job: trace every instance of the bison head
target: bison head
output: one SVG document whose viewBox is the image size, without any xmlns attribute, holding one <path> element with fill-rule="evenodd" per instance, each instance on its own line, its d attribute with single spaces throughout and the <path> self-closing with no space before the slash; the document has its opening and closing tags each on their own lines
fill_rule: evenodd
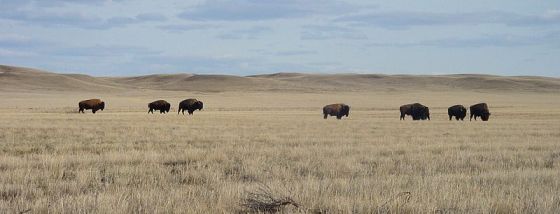
<svg viewBox="0 0 560 214">
<path fill-rule="evenodd" d="M 199 110 L 199 111 L 203 109 L 203 102 L 201 101 L 197 101 L 195 104 L 195 108 Z"/>
<path fill-rule="evenodd" d="M 165 112 L 169 112 L 170 110 L 170 104 L 168 103 L 166 103 L 163 108 L 163 109 Z"/>
<path fill-rule="evenodd" d="M 104 102 L 100 102 L 99 105 L 99 109 L 103 111 L 105 107 L 105 103 Z"/>
<path fill-rule="evenodd" d="M 486 112 L 481 115 L 481 119 L 484 121 L 488 121 L 489 118 L 491 114 L 488 112 Z"/>
<path fill-rule="evenodd" d="M 342 111 L 341 113 L 347 117 L 349 116 L 349 112 L 350 108 L 348 105 L 343 105 L 341 111 Z"/>
</svg>

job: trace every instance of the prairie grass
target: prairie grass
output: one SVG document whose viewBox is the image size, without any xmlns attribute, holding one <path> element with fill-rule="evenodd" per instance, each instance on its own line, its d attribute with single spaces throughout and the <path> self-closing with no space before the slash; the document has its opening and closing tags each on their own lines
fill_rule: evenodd
<svg viewBox="0 0 560 214">
<path fill-rule="evenodd" d="M 141 91 L 106 95 L 107 109 L 94 115 L 75 113 L 75 105 L 79 100 L 98 96 L 68 93 L 64 94 L 1 93 L 0 128 L 0 213 L 32 212 L 37 213 L 215 213 L 250 212 L 244 205 L 251 193 L 266 185 L 273 196 L 288 198 L 300 206 L 281 206 L 278 212 L 377 213 L 557 213 L 560 209 L 560 94 L 434 92 L 392 94 L 388 93 L 196 93 Z M 488 102 L 492 115 L 489 122 L 448 121 L 446 107 L 456 104 L 470 105 L 481 101 Z M 399 121 L 398 105 L 417 101 L 430 106 L 432 121 Z M 324 121 L 321 112 L 322 105 L 344 101 L 351 105 L 350 117 L 339 121 L 332 117 Z M 182 98 L 195 97 L 205 102 L 205 109 L 190 116 L 177 115 L 175 106 Z M 147 114 L 147 103 L 162 98 L 172 102 L 172 110 L 168 115 Z"/>
</svg>

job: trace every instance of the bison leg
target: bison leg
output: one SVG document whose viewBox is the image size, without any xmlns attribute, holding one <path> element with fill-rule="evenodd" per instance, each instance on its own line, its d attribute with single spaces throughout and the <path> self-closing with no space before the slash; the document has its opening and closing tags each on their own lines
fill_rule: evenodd
<svg viewBox="0 0 560 214">
<path fill-rule="evenodd" d="M 92 109 L 92 113 L 95 114 L 96 112 L 96 110 L 94 109 Z"/>
<path fill-rule="evenodd" d="M 148 113 L 152 113 L 153 115 L 153 109 L 151 107 L 148 111 Z"/>
<path fill-rule="evenodd" d="M 470 116 L 470 120 L 471 122 L 474 115 L 471 113 Z M 475 118 L 475 120 L 476 120 L 476 119 Z"/>
<path fill-rule="evenodd" d="M 335 117 L 339 120 L 343 117 L 339 115 L 338 115 Z"/>
<path fill-rule="evenodd" d="M 83 108 L 79 108 L 79 113 L 82 112 L 80 113 L 84 113 L 84 109 Z"/>
<path fill-rule="evenodd" d="M 193 114 L 193 110 L 188 110 L 188 114 L 191 115 Z"/>
<path fill-rule="evenodd" d="M 326 114 L 324 114 L 324 119 L 327 119 L 328 115 Z"/>
</svg>

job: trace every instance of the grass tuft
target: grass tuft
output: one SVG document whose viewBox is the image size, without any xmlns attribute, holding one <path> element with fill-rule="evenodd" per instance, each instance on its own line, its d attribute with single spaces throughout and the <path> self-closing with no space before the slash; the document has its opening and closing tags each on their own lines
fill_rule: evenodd
<svg viewBox="0 0 560 214">
<path fill-rule="evenodd" d="M 255 190 L 246 192 L 246 195 L 241 204 L 243 208 L 247 209 L 248 212 L 255 212 L 274 213 L 279 212 L 282 208 L 286 206 L 291 205 L 299 209 L 300 207 L 299 203 L 295 202 L 291 197 L 285 196 L 277 192 L 272 190 L 269 186 L 264 184 L 259 184 Z"/>
</svg>

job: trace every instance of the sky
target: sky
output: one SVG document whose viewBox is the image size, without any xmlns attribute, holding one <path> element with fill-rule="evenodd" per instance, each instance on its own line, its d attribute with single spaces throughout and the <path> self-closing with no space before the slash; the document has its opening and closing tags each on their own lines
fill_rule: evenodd
<svg viewBox="0 0 560 214">
<path fill-rule="evenodd" d="M 283 72 L 332 73 L 435 74 L 477 73 L 513 76 L 523 75 L 560 77 L 560 1 L 508 0 L 472 0 L 468 1 L 442 0 L 407 1 L 401 0 L 223 0 L 39 0 L 0 0 L 0 64 L 23 66 L 64 73 L 79 73 L 97 76 L 128 76 L 165 73 L 185 73 L 247 75 Z"/>
</svg>

